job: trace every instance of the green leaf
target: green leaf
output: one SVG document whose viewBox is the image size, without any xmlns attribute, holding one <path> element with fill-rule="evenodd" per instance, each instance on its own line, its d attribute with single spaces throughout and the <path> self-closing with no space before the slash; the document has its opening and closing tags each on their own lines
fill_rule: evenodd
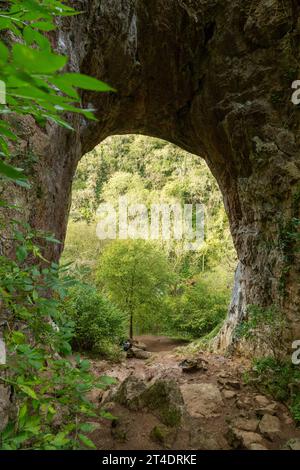
<svg viewBox="0 0 300 470">
<path fill-rule="evenodd" d="M 25 423 L 27 414 L 28 408 L 26 403 L 24 403 L 21 407 L 19 411 L 18 417 L 19 423 L 19 425 L 22 429 L 22 427 Z"/>
<path fill-rule="evenodd" d="M 89 90 L 102 92 L 113 91 L 117 91 L 105 83 L 97 79 L 83 74 L 75 73 L 66 73 L 61 76 L 63 77 L 65 83 L 75 87 L 84 89 Z"/>
<path fill-rule="evenodd" d="M 53 24 L 53 23 L 45 21 L 38 21 L 36 22 L 31 24 L 31 27 L 34 28 L 38 29 L 42 31 L 49 32 L 47 31 L 52 31 L 56 29 L 56 25 Z"/>
<path fill-rule="evenodd" d="M 51 52 L 47 51 L 40 51 L 21 44 L 14 44 L 13 49 L 13 53 L 14 65 L 30 72 L 34 72 L 38 74 L 50 74 L 55 72 L 59 70 L 64 67 L 67 61 L 67 57 L 55 54 Z"/>
<path fill-rule="evenodd" d="M 84 423 L 80 425 L 80 430 L 85 433 L 89 433 L 94 431 L 96 426 L 91 423 Z"/>
<path fill-rule="evenodd" d="M 8 48 L 2 43 L 4 42 L 0 42 L 0 62 L 2 63 L 6 63 L 8 59 L 9 55 L 9 53 Z"/>
<path fill-rule="evenodd" d="M 12 21 L 8 18 L 0 18 L 0 30 L 9 29 L 11 29 L 12 23 Z"/>
<path fill-rule="evenodd" d="M 38 398 L 34 390 L 28 386 L 26 385 L 19 385 L 20 390 L 21 390 L 27 395 L 36 400 L 38 400 Z"/>
<path fill-rule="evenodd" d="M 22 180 L 22 179 L 26 180 L 26 176 L 21 172 L 23 171 L 12 166 L 7 164 L 0 160 L 0 174 L 1 174 L 13 180 Z"/>
<path fill-rule="evenodd" d="M 16 141 L 17 139 L 16 135 L 13 133 L 8 129 L 2 127 L 0 122 L 0 136 L 1 134 L 7 137 L 11 140 Z"/>
<path fill-rule="evenodd" d="M 59 432 L 52 442 L 52 446 L 53 445 L 56 447 L 60 447 L 60 448 L 64 446 L 69 443 L 69 439 L 66 437 L 66 433 L 64 432 Z"/>
<path fill-rule="evenodd" d="M 12 334 L 12 339 L 13 343 L 18 344 L 24 344 L 26 339 L 24 334 L 18 331 L 14 331 Z"/>
<path fill-rule="evenodd" d="M 25 246 L 18 246 L 16 249 L 16 256 L 19 262 L 21 263 L 27 258 L 28 254 L 27 250 Z"/>
<path fill-rule="evenodd" d="M 109 420 L 114 420 L 117 418 L 109 412 L 108 412 L 105 410 L 101 410 L 100 415 L 103 418 Z"/>
<path fill-rule="evenodd" d="M 25 40 L 28 45 L 31 45 L 35 43 L 42 49 L 48 49 L 50 52 L 50 43 L 46 37 L 30 27 L 31 26 L 26 26 L 23 32 L 23 36 Z"/>
<path fill-rule="evenodd" d="M 96 449 L 96 447 L 94 443 L 86 436 L 82 434 L 78 434 L 79 439 L 80 439 L 85 446 L 90 447 L 88 448 Z"/>
</svg>

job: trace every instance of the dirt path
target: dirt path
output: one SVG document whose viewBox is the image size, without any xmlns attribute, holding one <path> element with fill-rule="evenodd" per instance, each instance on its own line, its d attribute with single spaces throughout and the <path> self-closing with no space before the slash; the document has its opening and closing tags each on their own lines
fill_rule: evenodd
<svg viewBox="0 0 300 470">
<path fill-rule="evenodd" d="M 162 352 L 171 351 L 180 346 L 184 346 L 188 342 L 184 340 L 170 338 L 165 336 L 142 335 L 135 338 L 135 339 L 143 343 L 147 346 L 147 350 L 151 352 L 155 352 L 157 353 Z"/>
<path fill-rule="evenodd" d="M 148 360 L 126 359 L 121 363 L 113 365 L 105 361 L 92 361 L 95 374 L 99 376 L 105 374 L 117 378 L 118 384 L 113 391 L 103 393 L 98 390 L 93 391 L 91 398 L 118 419 L 112 421 L 100 420 L 95 423 L 96 428 L 91 437 L 99 449 L 113 450 L 154 449 L 197 449 L 201 450 L 212 449 L 282 449 L 290 442 L 290 448 L 300 446 L 300 431 L 295 426 L 286 407 L 261 394 L 254 388 L 244 384 L 243 374 L 249 365 L 245 360 L 227 357 L 204 352 L 200 355 L 205 367 L 192 373 L 184 373 L 179 365 L 184 356 L 175 349 L 179 345 L 177 341 L 164 337 L 142 336 L 137 339 L 143 342 L 152 353 Z M 166 425 L 159 410 L 140 403 L 143 389 L 158 383 L 171 383 L 171 401 L 168 406 L 172 407 L 174 398 L 178 396 L 184 402 L 174 403 L 181 411 L 180 423 L 175 426 Z M 165 393 L 161 392 L 163 396 L 156 396 L 157 407 L 166 400 Z M 116 390 L 123 387 L 122 400 L 116 398 Z"/>
</svg>

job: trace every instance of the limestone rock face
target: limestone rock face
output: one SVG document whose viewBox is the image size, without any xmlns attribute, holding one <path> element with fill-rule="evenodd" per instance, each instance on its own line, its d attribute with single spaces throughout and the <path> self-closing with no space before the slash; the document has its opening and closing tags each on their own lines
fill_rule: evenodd
<svg viewBox="0 0 300 470">
<path fill-rule="evenodd" d="M 27 220 L 35 227 L 53 232 L 58 239 L 64 240 L 70 200 L 72 178 L 80 157 L 111 134 L 140 133 L 165 139 L 205 159 L 217 180 L 222 192 L 239 261 L 229 318 L 215 346 L 222 350 L 232 343 L 235 325 L 244 318 L 246 304 L 269 305 L 279 303 L 289 319 L 294 339 L 300 338 L 299 302 L 300 298 L 299 265 L 300 254 L 295 248 L 295 240 L 287 235 L 292 220 L 299 217 L 300 170 L 299 133 L 300 112 L 291 101 L 293 80 L 300 79 L 299 60 L 300 36 L 299 3 L 295 1 L 267 0 L 114 0 L 75 0 L 70 3 L 87 14 L 62 20 L 56 38 L 54 32 L 52 41 L 58 51 L 70 55 L 70 70 L 86 73 L 106 81 L 116 88 L 118 92 L 106 94 L 87 92 L 82 93 L 82 105 L 95 108 L 98 122 L 88 122 L 81 116 L 67 116 L 74 129 L 73 133 L 49 123 L 46 130 L 37 127 L 30 117 L 20 122 L 19 131 L 22 140 L 19 154 L 26 158 L 27 152 L 35 154 L 40 160 L 31 168 L 34 182 L 31 192 L 19 190 L 14 195 L 15 202 L 22 203 Z M 63 247 L 49 244 L 45 249 L 45 255 L 56 261 Z"/>
</svg>

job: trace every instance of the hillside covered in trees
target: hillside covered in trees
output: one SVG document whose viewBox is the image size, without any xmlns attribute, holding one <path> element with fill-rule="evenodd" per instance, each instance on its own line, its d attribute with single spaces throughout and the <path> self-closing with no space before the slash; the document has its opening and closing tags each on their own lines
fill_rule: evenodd
<svg viewBox="0 0 300 470">
<path fill-rule="evenodd" d="M 73 183 L 72 204 L 62 263 L 74 262 L 73 269 L 79 270 L 88 290 L 94 289 L 96 310 L 98 296 L 112 303 L 112 308 L 117 307 L 126 315 L 133 314 L 135 333 L 164 333 L 195 340 L 216 334 L 225 317 L 229 302 L 236 260 L 235 254 L 221 195 L 215 180 L 202 160 L 164 141 L 143 136 L 115 136 L 108 139 L 81 160 Z M 105 240 L 99 240 L 96 235 L 97 209 L 101 203 L 110 203 L 117 208 L 120 196 L 126 197 L 129 203 L 142 203 L 149 207 L 154 203 L 175 204 L 203 204 L 205 211 L 205 240 L 197 250 L 186 250 L 182 240 Z M 139 276 L 132 278 L 132 269 L 138 259 Z M 128 295 L 134 299 L 129 311 L 126 301 Z M 107 337 L 104 332 L 99 331 L 99 336 Z M 81 304 L 82 314 L 87 309 Z M 153 280 L 148 276 L 149 270 Z"/>
</svg>

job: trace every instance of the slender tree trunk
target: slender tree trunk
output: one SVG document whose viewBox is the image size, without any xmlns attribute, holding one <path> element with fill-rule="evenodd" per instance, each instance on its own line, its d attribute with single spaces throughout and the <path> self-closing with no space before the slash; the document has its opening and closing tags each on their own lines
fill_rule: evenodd
<svg viewBox="0 0 300 470">
<path fill-rule="evenodd" d="M 133 339 L 133 314 L 131 310 L 130 317 L 130 324 L 129 333 L 130 339 Z"/>
</svg>

